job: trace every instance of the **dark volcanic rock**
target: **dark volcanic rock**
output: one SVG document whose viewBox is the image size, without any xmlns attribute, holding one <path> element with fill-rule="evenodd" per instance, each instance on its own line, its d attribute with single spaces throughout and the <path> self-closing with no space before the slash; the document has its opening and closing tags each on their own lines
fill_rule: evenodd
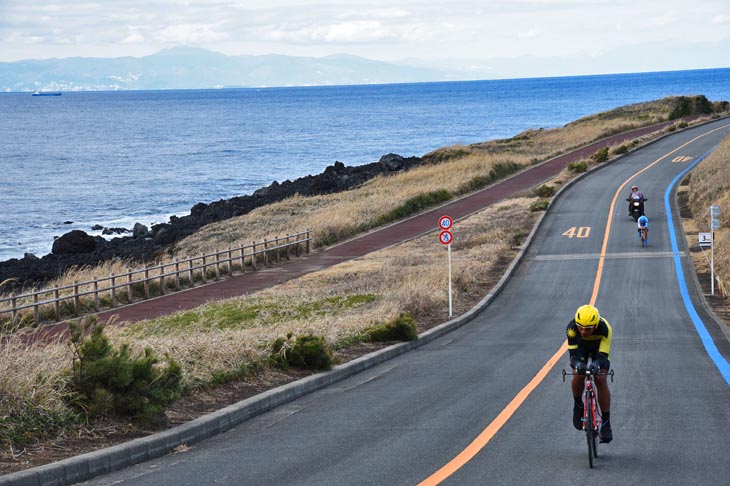
<svg viewBox="0 0 730 486">
<path fill-rule="evenodd" d="M 86 253 L 93 252 L 96 248 L 97 244 L 95 238 L 80 230 L 73 230 L 63 235 L 55 240 L 52 246 L 52 253 L 57 255 Z"/>
<path fill-rule="evenodd" d="M 171 216 L 169 223 L 152 225 L 149 229 L 139 223 L 135 225 L 132 236 L 117 237 L 108 241 L 100 237 L 95 238 L 82 231 L 75 230 L 65 234 L 54 241 L 52 253 L 41 258 L 28 255 L 21 259 L 11 259 L 0 263 L 0 282 L 13 278 L 13 287 L 42 283 L 58 276 L 73 266 L 93 265 L 110 259 L 134 260 L 141 264 L 158 256 L 173 244 L 205 225 L 245 214 L 256 208 L 279 201 L 297 194 L 307 196 L 334 193 L 354 188 L 379 175 L 386 175 L 408 170 L 423 163 L 423 159 L 416 157 L 405 158 L 396 154 L 386 154 L 377 162 L 355 167 L 348 167 L 338 161 L 324 170 L 322 174 L 303 177 L 293 181 L 275 182 L 248 195 L 210 203 L 199 203 L 193 206 L 189 215 L 181 217 Z"/>
</svg>

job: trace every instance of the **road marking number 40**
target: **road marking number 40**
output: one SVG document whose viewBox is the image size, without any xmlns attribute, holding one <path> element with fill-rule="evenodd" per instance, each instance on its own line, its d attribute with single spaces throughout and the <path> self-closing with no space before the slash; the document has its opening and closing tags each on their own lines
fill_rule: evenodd
<svg viewBox="0 0 730 486">
<path fill-rule="evenodd" d="M 561 235 L 566 236 L 569 238 L 587 238 L 590 234 L 591 227 L 572 227 Z"/>
</svg>

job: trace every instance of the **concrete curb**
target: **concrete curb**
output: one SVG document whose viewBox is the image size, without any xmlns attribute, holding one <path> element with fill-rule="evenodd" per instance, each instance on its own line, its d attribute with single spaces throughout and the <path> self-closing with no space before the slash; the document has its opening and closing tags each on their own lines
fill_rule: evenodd
<svg viewBox="0 0 730 486">
<path fill-rule="evenodd" d="M 329 371 L 310 376 L 260 394 L 165 431 L 125 443 L 40 466 L 0 476 L 0 485 L 27 486 L 65 486 L 84 481 L 166 455 L 181 445 L 191 445 L 226 431 L 258 415 L 350 377 L 370 368 L 433 341 L 470 322 L 494 300 L 514 274 L 532 243 L 547 214 L 546 210 L 540 217 L 525 241 L 522 248 L 492 291 L 470 310 L 464 314 L 424 332 L 414 341 L 396 344 L 350 361 Z M 570 180 L 557 191 L 552 200 L 556 201 L 566 189 L 589 174 L 623 158 L 625 153 Z M 635 148 L 632 152 L 664 138 L 667 134 Z"/>
</svg>

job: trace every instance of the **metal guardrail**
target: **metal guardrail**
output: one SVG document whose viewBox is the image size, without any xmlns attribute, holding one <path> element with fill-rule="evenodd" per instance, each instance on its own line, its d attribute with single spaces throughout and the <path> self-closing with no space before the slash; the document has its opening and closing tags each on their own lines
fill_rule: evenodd
<svg viewBox="0 0 730 486">
<path fill-rule="evenodd" d="M 32 308 L 33 322 L 36 326 L 41 323 L 41 310 L 43 306 L 52 307 L 49 313 L 55 321 L 44 315 L 44 322 L 60 322 L 67 313 L 72 317 L 105 310 L 150 298 L 154 286 L 160 295 L 196 286 L 196 276 L 203 285 L 211 279 L 218 281 L 223 273 L 230 276 L 237 272 L 246 273 L 247 267 L 254 272 L 260 265 L 267 266 L 272 262 L 279 263 L 282 258 L 291 259 L 292 253 L 298 257 L 302 251 L 310 253 L 311 231 L 307 230 L 298 233 L 260 242 L 203 255 L 133 270 L 116 275 L 112 273 L 107 277 L 67 285 L 35 290 L 31 292 L 0 298 L 0 326 L 3 314 L 10 314 L 12 326 L 16 328 L 21 312 Z M 141 295 L 135 298 L 135 290 Z"/>
</svg>

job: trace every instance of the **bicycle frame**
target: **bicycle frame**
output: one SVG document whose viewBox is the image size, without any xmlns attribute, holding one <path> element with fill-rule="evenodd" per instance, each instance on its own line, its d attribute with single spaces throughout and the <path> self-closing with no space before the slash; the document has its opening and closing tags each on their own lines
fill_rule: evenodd
<svg viewBox="0 0 730 486">
<path fill-rule="evenodd" d="M 639 229 L 640 233 L 640 237 L 642 245 L 642 247 L 648 246 L 648 228 L 641 228 Z"/>
<path fill-rule="evenodd" d="M 597 448 L 597 440 L 602 422 L 602 416 L 600 406 L 598 402 L 597 389 L 595 382 L 595 376 L 589 369 L 584 373 L 579 374 L 574 372 L 569 373 L 564 370 L 562 370 L 563 382 L 566 375 L 576 375 L 585 376 L 583 396 L 583 418 L 582 416 L 583 430 L 585 430 L 588 447 L 589 465 L 593 469 L 593 460 L 598 457 Z M 610 376 L 613 382 L 614 371 L 610 370 L 609 372 L 598 373 L 602 375 Z"/>
<path fill-rule="evenodd" d="M 584 403 L 583 429 L 586 433 L 588 445 L 589 464 L 592 469 L 593 466 L 593 459 L 597 457 L 597 444 L 596 440 L 602 423 L 602 416 L 599 403 L 598 402 L 594 375 L 587 369 L 584 384 L 584 395 L 583 399 Z"/>
</svg>

